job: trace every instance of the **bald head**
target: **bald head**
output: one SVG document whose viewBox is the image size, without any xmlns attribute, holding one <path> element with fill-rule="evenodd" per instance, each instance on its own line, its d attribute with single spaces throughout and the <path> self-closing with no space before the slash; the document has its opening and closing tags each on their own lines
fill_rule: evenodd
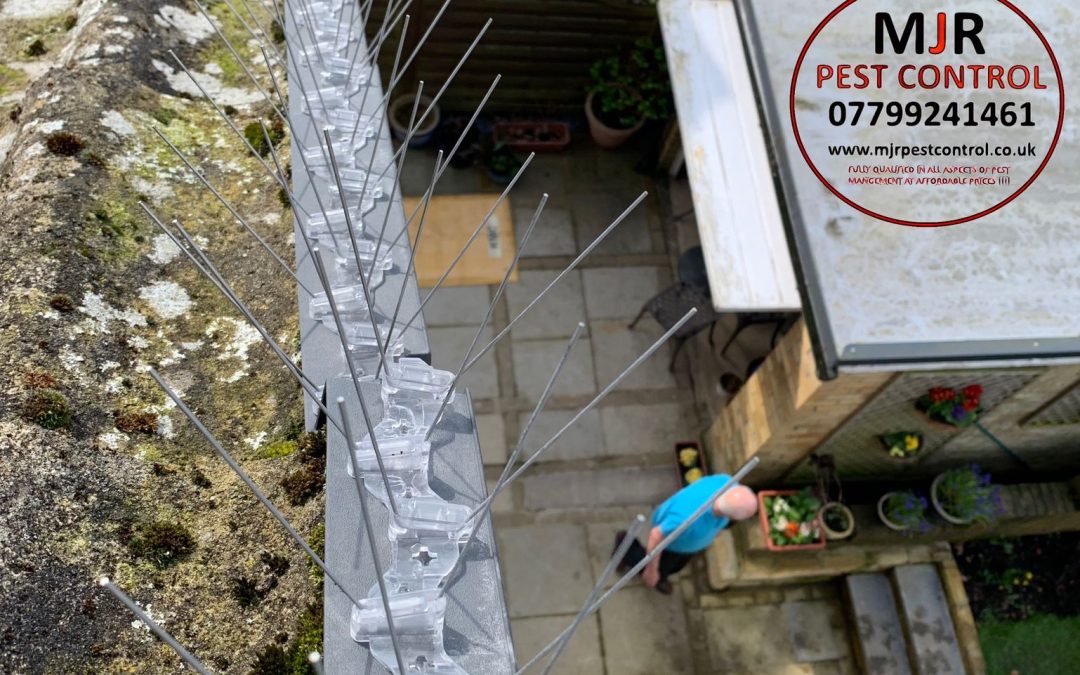
<svg viewBox="0 0 1080 675">
<path fill-rule="evenodd" d="M 719 497 L 714 504 L 714 510 L 718 515 L 727 517 L 734 521 L 741 521 L 752 517 L 756 514 L 758 505 L 756 495 L 750 488 L 740 485 L 736 485 Z"/>
</svg>

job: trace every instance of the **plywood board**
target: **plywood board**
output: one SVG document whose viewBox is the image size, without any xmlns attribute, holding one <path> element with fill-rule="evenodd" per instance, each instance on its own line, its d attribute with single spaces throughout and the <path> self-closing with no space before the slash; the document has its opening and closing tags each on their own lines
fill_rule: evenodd
<svg viewBox="0 0 1080 675">
<path fill-rule="evenodd" d="M 435 285 L 498 199 L 499 194 L 434 195 L 428 210 L 421 239 L 416 250 L 416 274 L 420 287 L 427 288 Z M 490 285 L 499 284 L 513 259 L 516 247 L 511 207 L 509 198 L 502 201 L 445 282 L 444 286 Z M 404 197 L 405 214 L 411 214 L 420 202 L 420 197 Z M 420 219 L 419 214 L 410 225 L 410 236 L 415 238 Z M 518 274 L 516 268 L 511 275 L 511 282 L 517 282 Z"/>
<path fill-rule="evenodd" d="M 714 307 L 722 311 L 750 311 L 801 310 L 801 302 L 786 237 L 749 69 L 735 11 L 730 0 L 664 0 L 659 7 L 687 169 Z"/>
</svg>

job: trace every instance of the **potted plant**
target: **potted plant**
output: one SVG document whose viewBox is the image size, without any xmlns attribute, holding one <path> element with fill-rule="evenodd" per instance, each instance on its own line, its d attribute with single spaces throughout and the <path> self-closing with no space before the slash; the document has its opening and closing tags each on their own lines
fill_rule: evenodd
<svg viewBox="0 0 1080 675">
<path fill-rule="evenodd" d="M 926 498 L 911 490 L 889 492 L 878 500 L 877 508 L 879 517 L 886 526 L 895 531 L 913 534 L 925 533 L 931 528 L 926 516 L 928 506 Z"/>
<path fill-rule="evenodd" d="M 817 516 L 825 535 L 826 539 L 831 541 L 848 539 L 854 533 L 855 521 L 852 511 L 844 504 L 838 501 L 831 501 L 822 505 L 818 512 Z"/>
<path fill-rule="evenodd" d="M 890 457 L 899 460 L 910 460 L 915 458 L 922 449 L 923 437 L 921 433 L 913 431 L 902 431 L 880 435 L 879 440 Z"/>
<path fill-rule="evenodd" d="M 762 491 L 758 493 L 760 522 L 765 536 L 765 542 L 768 549 L 774 551 L 818 550 L 825 547 L 826 543 L 824 532 L 818 520 L 818 513 L 822 502 L 807 488 L 800 491 Z"/>
<path fill-rule="evenodd" d="M 487 172 L 492 181 L 504 185 L 509 183 L 520 169 L 523 163 L 522 158 L 505 145 L 496 143 L 488 154 L 487 163 Z"/>
<path fill-rule="evenodd" d="M 685 486 L 695 482 L 708 473 L 705 456 L 701 453 L 699 443 L 692 441 L 683 441 L 675 444 L 674 449 L 677 470 L 682 485 Z"/>
<path fill-rule="evenodd" d="M 931 486 L 931 500 L 937 513 L 948 522 L 955 525 L 968 525 L 974 523 L 990 524 L 1001 513 L 1002 507 L 1000 490 L 998 486 L 992 484 L 990 474 L 981 471 L 975 464 L 943 472 L 936 477 Z"/>
<path fill-rule="evenodd" d="M 936 387 L 932 388 L 918 400 L 916 406 L 933 421 L 945 424 L 954 427 L 967 427 L 975 422 L 981 410 L 981 397 L 984 389 L 978 384 L 972 384 L 958 392 L 950 388 Z"/>
<path fill-rule="evenodd" d="M 396 98 L 390 103 L 388 112 L 389 124 L 394 137 L 398 140 L 403 142 L 408 135 L 416 94 L 406 94 Z M 427 145 L 433 138 L 441 119 L 441 113 L 437 105 L 430 111 L 420 127 L 418 127 L 409 141 L 409 147 L 413 148 Z M 433 103 L 433 99 L 427 96 L 421 96 L 414 124 L 420 120 L 428 109 Z"/>
<path fill-rule="evenodd" d="M 649 120 L 663 119 L 671 115 L 671 87 L 662 46 L 647 37 L 636 40 L 628 52 L 599 59 L 591 66 L 590 73 L 594 83 L 589 87 L 585 110 L 593 140 L 602 148 L 613 149 L 625 142 Z"/>
</svg>

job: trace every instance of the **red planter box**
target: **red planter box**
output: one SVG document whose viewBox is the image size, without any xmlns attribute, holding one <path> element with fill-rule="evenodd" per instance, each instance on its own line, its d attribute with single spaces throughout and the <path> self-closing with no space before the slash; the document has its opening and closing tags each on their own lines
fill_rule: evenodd
<svg viewBox="0 0 1080 675">
<path fill-rule="evenodd" d="M 521 152 L 554 152 L 564 150 L 569 146 L 571 139 L 569 124 L 561 122 L 499 122 L 494 126 L 494 139 L 497 144 L 501 144 Z"/>
<path fill-rule="evenodd" d="M 798 490 L 762 490 L 757 493 L 759 505 L 759 520 L 768 550 L 780 552 L 819 550 L 825 548 L 827 542 L 824 531 L 816 517 L 813 522 L 817 524 L 819 541 L 810 544 L 783 546 L 774 544 L 769 534 L 770 530 L 769 521 L 765 501 L 765 497 L 789 496 L 798 494 Z"/>
</svg>

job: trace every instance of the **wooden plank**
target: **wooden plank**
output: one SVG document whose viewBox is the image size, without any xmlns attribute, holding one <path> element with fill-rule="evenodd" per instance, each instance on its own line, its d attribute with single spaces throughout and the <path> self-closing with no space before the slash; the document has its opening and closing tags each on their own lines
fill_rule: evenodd
<svg viewBox="0 0 1080 675">
<path fill-rule="evenodd" d="M 416 273 L 420 287 L 433 287 L 500 195 L 497 194 L 434 195 L 429 206 L 422 239 L 416 250 Z M 445 282 L 445 286 L 492 285 L 500 283 L 514 255 L 516 248 L 511 206 L 509 197 L 501 203 L 484 229 L 471 246 Z M 405 212 L 411 214 L 420 201 L 420 197 L 403 197 Z M 410 224 L 410 234 L 415 239 L 419 217 Z M 511 282 L 517 282 L 519 272 L 515 269 L 511 276 Z"/>
<path fill-rule="evenodd" d="M 715 308 L 725 311 L 801 310 L 801 305 L 754 92 L 732 0 L 661 0 L 660 13 L 688 173 Z"/>
</svg>

